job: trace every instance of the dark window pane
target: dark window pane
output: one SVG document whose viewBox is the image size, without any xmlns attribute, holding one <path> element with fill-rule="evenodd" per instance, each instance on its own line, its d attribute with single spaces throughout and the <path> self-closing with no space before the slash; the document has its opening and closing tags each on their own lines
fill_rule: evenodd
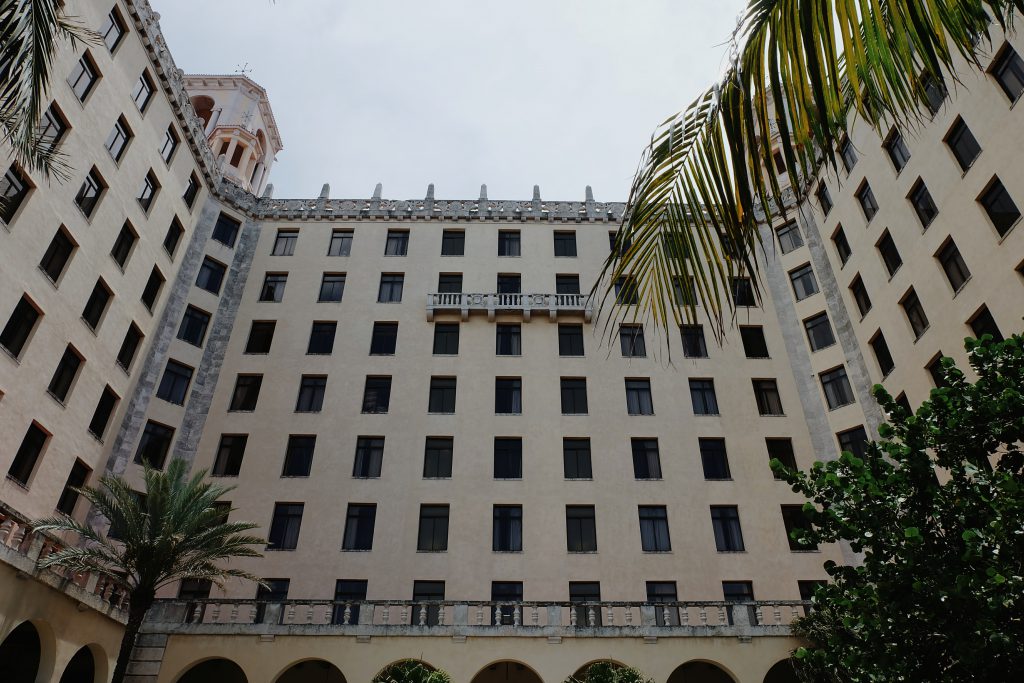
<svg viewBox="0 0 1024 683">
<path fill-rule="evenodd" d="M 154 307 L 165 280 L 159 270 L 154 266 L 140 299 L 147 308 L 152 311 Z"/>
<path fill-rule="evenodd" d="M 85 485 L 92 470 L 79 460 L 76 460 L 70 472 L 55 509 L 67 515 L 72 515 L 76 505 L 80 496 L 74 489 L 80 489 Z"/>
<path fill-rule="evenodd" d="M 698 380 L 692 379 L 688 381 L 693 409 L 695 415 L 715 415 L 719 414 L 719 410 L 713 380 Z"/>
<path fill-rule="evenodd" d="M 198 347 L 202 347 L 210 320 L 210 315 L 190 305 L 186 309 L 184 314 L 177 334 L 178 338 Z"/>
<path fill-rule="evenodd" d="M 463 288 L 463 278 L 461 273 L 439 273 L 437 293 L 461 293 Z"/>
<path fill-rule="evenodd" d="M 918 180 L 908 197 L 921 223 L 925 227 L 929 226 L 938 214 L 938 210 L 926 186 L 923 181 Z"/>
<path fill-rule="evenodd" d="M 945 141 L 963 171 L 967 171 L 981 152 L 980 146 L 963 119 L 958 117 L 956 121 L 946 136 Z"/>
<path fill-rule="evenodd" d="M 620 347 L 622 356 L 627 358 L 640 357 L 646 357 L 646 350 L 643 327 L 639 325 L 621 325 L 619 331 Z"/>
<path fill-rule="evenodd" d="M 396 351 L 398 323 L 394 322 L 375 322 L 372 331 L 370 351 L 370 355 L 393 355 Z"/>
<path fill-rule="evenodd" d="M 241 226 L 239 222 L 222 212 L 218 217 L 211 238 L 231 248 L 234 247 L 238 232 Z"/>
<path fill-rule="evenodd" d="M 495 505 L 493 509 L 493 533 L 492 550 L 498 552 L 522 552 L 522 507 L 517 505 Z"/>
<path fill-rule="evenodd" d="M 625 384 L 627 407 L 627 413 L 630 415 L 653 415 L 654 413 L 650 381 L 646 379 L 626 379 Z"/>
<path fill-rule="evenodd" d="M 1014 102 L 1024 93 L 1024 61 L 1012 47 L 1006 45 L 996 61 L 991 68 L 991 72 L 1008 98 Z"/>
<path fill-rule="evenodd" d="M 148 420 L 141 437 L 135 457 L 135 462 L 140 464 L 147 461 L 153 468 L 162 469 L 174 435 L 174 431 L 171 427 Z"/>
<path fill-rule="evenodd" d="M 581 293 L 580 286 L 579 275 L 571 274 L 556 275 L 556 293 L 567 295 Z"/>
<path fill-rule="evenodd" d="M 565 479 L 592 479 L 592 471 L 590 439 L 586 438 L 563 438 L 563 455 L 564 475 Z"/>
<path fill-rule="evenodd" d="M 442 236 L 442 243 L 441 256 L 464 256 L 465 232 L 461 230 L 444 230 Z"/>
<path fill-rule="evenodd" d="M 166 364 L 164 373 L 156 393 L 157 397 L 161 399 L 177 405 L 184 405 L 185 399 L 194 370 L 190 367 L 171 359 Z"/>
<path fill-rule="evenodd" d="M 837 434 L 840 450 L 844 452 L 848 451 L 859 457 L 865 456 L 867 452 L 867 445 L 868 441 L 866 432 L 863 426 L 859 426 L 855 428 L 841 432 Z"/>
<path fill-rule="evenodd" d="M 776 381 L 772 379 L 756 379 L 752 381 L 759 414 L 764 415 L 783 415 L 784 413 Z"/>
<path fill-rule="evenodd" d="M 262 383 L 263 375 L 259 374 L 238 374 L 229 407 L 229 411 L 252 411 L 256 409 L 259 395 Z"/>
<path fill-rule="evenodd" d="M 289 435 L 282 472 L 282 477 L 309 477 L 316 443 L 316 436 L 310 435 Z"/>
<path fill-rule="evenodd" d="M 797 465 L 791 438 L 765 438 L 769 459 L 778 459 L 785 466 L 790 469 L 796 469 Z M 782 479 L 778 474 L 774 474 L 775 479 Z"/>
<path fill-rule="evenodd" d="M 459 348 L 459 323 L 435 323 L 434 327 L 433 350 L 433 354 L 438 355 L 457 355 Z"/>
<path fill-rule="evenodd" d="M 699 438 L 699 447 L 704 475 L 705 479 L 713 480 L 718 479 L 731 479 L 731 474 L 724 439 L 714 438 Z"/>
<path fill-rule="evenodd" d="M 44 273 L 54 282 L 60 278 L 76 247 L 69 234 L 61 227 L 54 235 L 39 264 Z"/>
<path fill-rule="evenodd" d="M 806 264 L 790 272 L 789 275 L 794 293 L 798 302 L 818 292 L 818 286 L 811 264 Z"/>
<path fill-rule="evenodd" d="M 795 249 L 801 247 L 804 243 L 798 226 L 795 221 L 791 221 L 776 230 L 777 237 L 779 242 L 780 248 L 783 254 L 789 253 Z"/>
<path fill-rule="evenodd" d="M 818 546 L 814 543 L 807 543 L 801 542 L 793 538 L 793 533 L 798 530 L 810 530 L 811 526 L 810 522 L 804 513 L 801 505 L 782 505 L 781 508 L 784 525 L 790 550 L 794 551 L 811 550 L 816 550 Z"/>
<path fill-rule="evenodd" d="M 493 475 L 495 479 L 522 479 L 522 439 L 513 437 L 495 437 L 494 446 Z"/>
<path fill-rule="evenodd" d="M 880 331 L 869 341 L 883 377 L 889 374 L 894 368 L 894 362 L 884 336 Z"/>
<path fill-rule="evenodd" d="M 391 389 L 391 376 L 368 376 L 366 379 L 362 408 L 362 413 L 387 413 L 389 408 Z"/>
<path fill-rule="evenodd" d="M 914 290 L 911 290 L 900 303 L 911 326 L 916 338 L 920 338 L 929 326 L 929 321 Z"/>
<path fill-rule="evenodd" d="M 844 266 L 852 254 L 852 252 L 844 231 L 841 227 L 833 234 L 832 239 L 841 262 Z"/>
<path fill-rule="evenodd" d="M 1001 237 L 1005 235 L 1021 216 L 1020 212 L 1015 203 L 1000 180 L 996 177 L 979 199 L 984 209 Z"/>
<path fill-rule="evenodd" d="M 574 231 L 554 231 L 554 256 L 559 257 L 577 257 L 576 235 Z"/>
<path fill-rule="evenodd" d="M 298 231 L 292 230 L 278 230 L 272 249 L 271 255 L 280 256 L 289 256 L 294 254 L 295 247 L 297 243 L 298 235 Z"/>
<path fill-rule="evenodd" d="M 318 297 L 318 302 L 339 302 L 342 300 L 346 279 L 345 274 L 337 274 L 325 273 L 323 275 L 320 289 Z"/>
<path fill-rule="evenodd" d="M 496 355 L 503 356 L 516 356 L 521 355 L 522 351 L 521 344 L 521 326 L 518 324 L 498 324 L 496 327 Z"/>
<path fill-rule="evenodd" d="M 9 477 L 23 486 L 27 486 L 50 435 L 35 423 L 32 423 L 27 430 L 17 451 L 8 472 Z"/>
<path fill-rule="evenodd" d="M 585 378 L 563 378 L 560 380 L 561 402 L 561 411 L 563 415 L 572 415 L 587 414 L 588 410 L 588 404 Z"/>
<path fill-rule="evenodd" d="M 807 338 L 812 351 L 817 351 L 832 345 L 835 343 L 835 338 L 827 313 L 824 311 L 803 321 Z"/>
<path fill-rule="evenodd" d="M 691 358 L 703 358 L 708 357 L 708 353 L 702 325 L 682 325 L 680 329 L 682 341 L 684 357 Z"/>
<path fill-rule="evenodd" d="M 384 437 L 366 437 L 360 436 L 357 440 L 352 476 L 356 478 L 380 478 L 385 441 Z"/>
<path fill-rule="evenodd" d="M 304 375 L 301 380 L 299 392 L 296 404 L 295 412 L 319 412 L 322 410 L 327 380 L 326 376 L 310 376 Z"/>
<path fill-rule="evenodd" d="M 112 415 L 120 399 L 116 393 L 107 385 L 101 395 L 89 424 L 89 432 L 102 441 L 106 429 Z"/>
<path fill-rule="evenodd" d="M 506 256 L 517 257 L 521 255 L 520 234 L 519 230 L 499 230 L 498 235 L 498 256 Z"/>
<path fill-rule="evenodd" d="M 740 326 L 741 339 L 746 357 L 751 358 L 769 358 L 766 340 L 764 334 L 763 327 L 759 326 Z"/>
<path fill-rule="evenodd" d="M 7 322 L 0 336 L 0 344 L 5 348 L 15 357 L 19 357 L 35 326 L 42 314 L 23 296 L 19 301 Z"/>
<path fill-rule="evenodd" d="M 353 236 L 353 231 L 349 230 L 333 230 L 332 233 L 327 256 L 349 256 L 350 254 Z"/>
<path fill-rule="evenodd" d="M 378 303 L 396 303 L 401 302 L 403 293 L 404 281 L 404 274 L 382 274 L 379 287 L 378 298 Z"/>
<path fill-rule="evenodd" d="M 216 295 L 219 294 L 226 270 L 226 266 L 206 256 L 202 263 L 197 276 L 196 286 L 212 293 Z"/>
<path fill-rule="evenodd" d="M 314 355 L 328 355 L 332 353 L 337 329 L 337 323 L 332 321 L 327 322 L 314 322 L 312 325 L 309 342 L 307 348 L 307 354 Z"/>
<path fill-rule="evenodd" d="M 866 220 L 869 221 L 877 214 L 879 207 L 869 184 L 864 182 L 855 194 L 864 214 Z"/>
<path fill-rule="evenodd" d="M 595 509 L 594 506 L 571 505 L 566 507 L 566 518 L 567 552 L 597 552 Z"/>
<path fill-rule="evenodd" d="M 342 546 L 342 550 L 360 550 L 367 551 L 372 549 L 376 510 L 376 504 L 349 504 L 347 513 Z"/>
<path fill-rule="evenodd" d="M 264 354 L 269 353 L 273 338 L 276 326 L 276 321 L 253 321 L 245 348 L 245 353 L 254 354 Z"/>
<path fill-rule="evenodd" d="M 423 552 L 442 552 L 448 549 L 449 505 L 421 505 L 419 523 L 417 546 L 417 550 Z"/>
<path fill-rule="evenodd" d="M 864 286 L 862 278 L 858 275 L 850 285 L 850 289 L 858 309 L 862 317 L 866 315 L 872 307 L 872 303 Z"/>
<path fill-rule="evenodd" d="M 244 457 L 248 436 L 244 434 L 238 434 L 232 435 L 226 434 L 221 436 L 217 452 L 211 472 L 212 476 L 238 476 Z"/>
<path fill-rule="evenodd" d="M 102 281 L 98 281 L 88 299 L 82 313 L 82 318 L 91 328 L 95 330 L 99 324 L 101 318 L 112 296 L 111 292 Z"/>
<path fill-rule="evenodd" d="M 980 339 L 985 334 L 991 335 L 994 341 L 999 342 L 1005 340 L 995 320 L 990 311 L 987 307 L 983 306 L 981 310 L 973 317 L 969 324 L 975 337 Z"/>
<path fill-rule="evenodd" d="M 745 550 L 739 519 L 737 506 L 711 506 L 711 515 L 717 551 L 741 551 Z"/>
<path fill-rule="evenodd" d="M 584 356 L 584 347 L 583 326 L 579 324 L 558 324 L 559 356 Z"/>
<path fill-rule="evenodd" d="M 409 236 L 409 231 L 389 230 L 386 237 L 385 256 L 407 256 Z"/>
<path fill-rule="evenodd" d="M 452 437 L 427 437 L 425 448 L 423 478 L 448 478 L 452 477 L 453 441 Z"/>
<path fill-rule="evenodd" d="M 121 367 L 127 371 L 130 367 L 143 338 L 143 334 L 133 322 L 129 327 L 118 353 L 117 358 L 117 362 Z"/>
<path fill-rule="evenodd" d="M 268 273 L 265 276 L 263 285 L 260 292 L 259 301 L 264 302 L 278 302 L 282 301 L 283 296 L 288 277 L 286 273 Z"/>
<path fill-rule="evenodd" d="M 970 278 L 971 274 L 956 245 L 951 239 L 940 250 L 937 255 L 944 272 L 954 291 L 959 291 Z"/>
<path fill-rule="evenodd" d="M 744 277 L 735 277 L 730 280 L 731 295 L 736 306 L 753 307 L 757 305 L 753 284 L 750 278 Z"/>
<path fill-rule="evenodd" d="M 78 353 L 69 344 L 66 348 L 59 361 L 48 386 L 48 392 L 60 402 L 64 402 L 78 373 L 79 369 L 84 361 Z"/>
<path fill-rule="evenodd" d="M 662 473 L 658 443 L 657 439 L 632 438 L 631 447 L 634 473 L 635 479 L 662 479 Z"/>
<path fill-rule="evenodd" d="M 495 414 L 522 414 L 522 383 L 520 378 L 496 378 L 495 389 Z"/>
<path fill-rule="evenodd" d="M 886 139 L 884 146 L 889 157 L 898 174 L 906 165 L 910 159 L 910 153 L 901 134 L 897 129 L 893 128 Z"/>
<path fill-rule="evenodd" d="M 855 399 L 844 366 L 833 370 L 822 373 L 819 375 L 822 386 L 829 408 L 833 409 L 853 403 Z"/>
<path fill-rule="evenodd" d="M 646 552 L 667 552 L 671 550 L 671 544 L 667 516 L 667 509 L 663 506 L 638 506 L 642 550 Z"/>
<path fill-rule="evenodd" d="M 449 414 L 454 414 L 456 406 L 457 381 L 455 377 L 432 377 L 430 383 L 428 406 L 428 413 Z"/>
<path fill-rule="evenodd" d="M 276 503 L 268 537 L 267 550 L 292 550 L 296 549 L 301 525 L 304 503 Z"/>
</svg>

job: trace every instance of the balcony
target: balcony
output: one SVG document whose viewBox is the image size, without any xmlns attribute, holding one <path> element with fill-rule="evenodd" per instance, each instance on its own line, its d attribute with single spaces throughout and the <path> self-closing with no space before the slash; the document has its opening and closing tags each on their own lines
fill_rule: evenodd
<svg viewBox="0 0 1024 683">
<path fill-rule="evenodd" d="M 436 312 L 455 312 L 460 314 L 462 320 L 467 320 L 471 312 L 486 312 L 489 321 L 493 321 L 497 313 L 517 313 L 522 315 L 524 321 L 529 321 L 533 312 L 546 313 L 553 322 L 561 315 L 583 316 L 584 320 L 589 323 L 592 318 L 593 306 L 586 294 L 498 293 L 446 293 L 427 293 L 426 312 L 428 322 L 433 320 Z"/>
</svg>

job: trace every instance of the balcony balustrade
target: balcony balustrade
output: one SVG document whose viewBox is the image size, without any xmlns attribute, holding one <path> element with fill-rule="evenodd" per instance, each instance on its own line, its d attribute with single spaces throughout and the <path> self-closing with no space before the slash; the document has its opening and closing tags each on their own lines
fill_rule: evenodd
<svg viewBox="0 0 1024 683">
<path fill-rule="evenodd" d="M 486 312 L 489 320 L 493 321 L 497 313 L 520 313 L 525 321 L 529 321 L 533 312 L 546 313 L 551 320 L 555 320 L 561 315 L 582 315 L 586 323 L 591 321 L 594 307 L 587 294 L 514 293 L 445 293 L 427 293 L 426 312 L 428 321 L 433 321 L 436 312 L 458 312 L 463 320 L 467 320 L 471 312 Z"/>
</svg>

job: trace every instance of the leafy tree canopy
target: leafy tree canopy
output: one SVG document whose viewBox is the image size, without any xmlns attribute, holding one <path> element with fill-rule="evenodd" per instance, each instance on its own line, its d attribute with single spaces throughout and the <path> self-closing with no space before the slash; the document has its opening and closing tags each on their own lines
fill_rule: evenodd
<svg viewBox="0 0 1024 683">
<path fill-rule="evenodd" d="M 653 680 L 649 678 L 636 669 L 631 667 L 618 664 L 612 660 L 595 662 L 587 667 L 582 677 L 569 676 L 564 683 L 653 683 Z"/>
<path fill-rule="evenodd" d="M 388 666 L 373 679 L 373 683 L 451 683 L 451 676 L 443 670 L 433 668 L 421 661 L 412 659 L 407 659 Z"/>
</svg>

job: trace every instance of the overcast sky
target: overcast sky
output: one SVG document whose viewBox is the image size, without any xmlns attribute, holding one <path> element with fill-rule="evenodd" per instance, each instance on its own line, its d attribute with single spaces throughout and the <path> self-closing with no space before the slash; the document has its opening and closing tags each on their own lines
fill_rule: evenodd
<svg viewBox="0 0 1024 683">
<path fill-rule="evenodd" d="M 435 183 L 437 198 L 475 198 L 484 182 L 492 199 L 528 199 L 537 183 L 544 199 L 581 200 L 589 183 L 598 201 L 624 201 L 642 149 L 656 125 L 686 105 L 721 72 L 727 43 L 745 0 L 276 0 L 152 0 L 175 60 L 186 73 L 231 73 L 248 62 L 251 77 L 267 90 L 284 143 L 271 174 L 276 197 L 317 197 L 323 182 L 331 183 L 331 197 L 368 197 L 378 181 L 386 198 L 407 199 L 424 197 L 428 183 Z"/>
</svg>

